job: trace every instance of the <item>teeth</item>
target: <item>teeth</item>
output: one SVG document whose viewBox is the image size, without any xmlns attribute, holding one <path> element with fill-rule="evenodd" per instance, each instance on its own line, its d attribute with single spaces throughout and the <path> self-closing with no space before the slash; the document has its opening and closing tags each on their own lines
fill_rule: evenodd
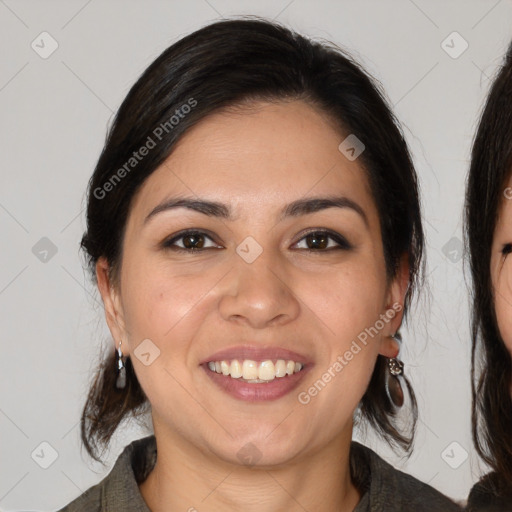
<svg viewBox="0 0 512 512">
<path fill-rule="evenodd" d="M 268 381 L 273 380 L 276 376 L 275 367 L 273 361 L 267 360 L 269 361 L 264 361 L 259 365 L 258 374 L 259 379 L 264 381 Z"/>
<path fill-rule="evenodd" d="M 242 370 L 243 374 L 242 377 L 246 380 L 251 380 L 258 379 L 258 366 L 257 362 L 250 360 L 245 360 L 243 361 Z"/>
<path fill-rule="evenodd" d="M 233 378 L 238 378 L 242 377 L 242 367 L 238 361 L 234 359 L 231 363 L 228 374 Z"/>
<path fill-rule="evenodd" d="M 221 361 L 221 370 L 223 375 L 229 375 L 229 364 L 225 361 Z"/>
<path fill-rule="evenodd" d="M 237 379 L 241 378 L 250 383 L 260 383 L 269 382 L 277 378 L 281 378 L 298 372 L 302 370 L 303 364 L 296 361 L 279 359 L 275 361 L 270 360 L 266 360 L 259 363 L 253 360 L 244 360 L 241 362 L 232 359 L 231 363 L 225 360 L 208 362 L 208 368 L 214 372 Z"/>
<path fill-rule="evenodd" d="M 276 364 L 275 365 L 275 373 L 276 377 L 282 377 L 286 376 L 287 372 L 286 371 L 286 362 L 283 360 L 277 360 Z"/>
</svg>

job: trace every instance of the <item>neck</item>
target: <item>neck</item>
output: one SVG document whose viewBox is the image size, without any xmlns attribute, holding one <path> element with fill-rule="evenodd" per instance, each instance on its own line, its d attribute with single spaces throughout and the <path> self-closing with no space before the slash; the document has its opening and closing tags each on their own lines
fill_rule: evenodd
<svg viewBox="0 0 512 512">
<path fill-rule="evenodd" d="M 351 436 L 343 435 L 313 453 L 309 452 L 285 464 L 261 467 L 256 466 L 250 467 L 233 464 L 200 450 L 180 437 L 166 431 L 160 431 L 154 426 L 157 443 L 157 462 L 149 476 L 140 486 L 141 494 L 152 512 L 175 510 L 201 512 L 205 510 L 229 512 L 242 510 L 249 512 L 264 510 L 268 512 L 316 510 L 314 512 L 352 511 L 360 499 L 360 495 L 350 478 L 349 455 Z"/>
</svg>

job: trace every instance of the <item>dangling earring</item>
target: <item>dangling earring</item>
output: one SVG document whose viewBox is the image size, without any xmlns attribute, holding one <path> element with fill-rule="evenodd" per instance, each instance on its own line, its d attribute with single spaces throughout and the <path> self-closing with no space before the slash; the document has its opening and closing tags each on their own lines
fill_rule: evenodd
<svg viewBox="0 0 512 512">
<path fill-rule="evenodd" d="M 117 369 L 118 373 L 116 383 L 116 388 L 120 389 L 124 389 L 126 386 L 126 370 L 125 366 L 123 362 L 123 355 L 121 349 L 122 340 L 120 341 L 119 346 L 117 350 Z"/>
<path fill-rule="evenodd" d="M 404 402 L 404 395 L 399 378 L 403 375 L 404 364 L 397 358 L 389 358 L 387 361 L 388 369 L 385 380 L 385 386 L 388 397 L 392 404 L 397 408 L 402 407 Z M 401 342 L 401 336 L 397 333 L 391 337 L 399 343 Z"/>
</svg>

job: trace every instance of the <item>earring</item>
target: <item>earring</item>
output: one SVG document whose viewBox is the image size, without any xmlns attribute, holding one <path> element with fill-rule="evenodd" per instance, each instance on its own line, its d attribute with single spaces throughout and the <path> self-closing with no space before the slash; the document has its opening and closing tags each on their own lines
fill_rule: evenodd
<svg viewBox="0 0 512 512">
<path fill-rule="evenodd" d="M 399 379 L 403 374 L 404 363 L 397 358 L 390 358 L 387 360 L 388 368 L 385 379 L 385 386 L 388 397 L 391 403 L 397 408 L 402 407 L 404 402 L 404 395 L 400 380 Z M 397 333 L 391 337 L 399 343 L 401 342 L 401 336 Z"/>
<path fill-rule="evenodd" d="M 124 389 L 126 386 L 126 370 L 125 366 L 123 362 L 123 355 L 121 349 L 122 340 L 120 341 L 119 346 L 117 350 L 117 369 L 118 373 L 116 383 L 116 389 Z"/>
</svg>

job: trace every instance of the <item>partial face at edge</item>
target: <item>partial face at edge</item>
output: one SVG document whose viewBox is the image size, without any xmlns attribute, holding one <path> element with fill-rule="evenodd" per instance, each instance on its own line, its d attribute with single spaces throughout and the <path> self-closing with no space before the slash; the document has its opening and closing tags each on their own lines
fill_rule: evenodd
<svg viewBox="0 0 512 512">
<path fill-rule="evenodd" d="M 496 315 L 501 336 L 512 357 L 512 175 L 503 193 L 503 200 L 500 208 L 498 220 L 495 230 L 492 247 L 491 264 L 491 276 L 493 285 L 494 293 Z"/>
<path fill-rule="evenodd" d="M 324 117 L 305 103 L 299 101 L 282 104 L 259 104 L 257 110 L 239 114 L 212 114 L 187 132 L 167 161 L 149 177 L 137 195 L 128 220 L 124 242 L 120 294 L 115 294 L 108 320 L 114 339 L 123 339 L 123 353 L 130 354 L 138 378 L 151 403 L 155 430 L 209 454 L 238 464 L 238 451 L 249 442 L 260 448 L 262 464 L 282 463 L 326 447 L 351 435 L 353 412 L 367 388 L 378 353 L 393 358 L 397 351 L 389 337 L 400 326 L 400 312 L 384 322 L 381 317 L 396 304 L 403 304 L 405 284 L 387 282 L 378 213 L 364 171 L 357 161 L 350 161 L 337 149 L 343 138 Z M 203 362 L 219 350 L 247 344 L 263 347 L 280 347 L 305 355 L 311 366 L 297 388 L 278 399 L 253 402 L 236 399 L 213 383 Z M 220 218 L 181 207 L 162 211 L 145 220 L 153 208 L 176 196 L 224 203 L 232 212 L 232 219 Z M 367 344 L 358 343 L 361 348 L 325 386 L 305 404 L 298 401 L 299 393 L 307 392 L 348 351 L 364 330 L 379 325 L 378 334 L 367 337 Z M 346 198 L 358 208 L 344 206 L 281 218 L 282 209 L 296 200 L 333 196 Z M 161 354 L 148 366 L 134 354 L 140 343 L 149 338 Z M 248 246 L 250 251 L 263 250 L 252 262 L 243 256 Z M 191 228 L 203 235 L 181 238 L 178 234 Z M 250 246 L 240 245 L 251 236 Z M 185 247 L 203 247 L 194 252 Z"/>
</svg>

